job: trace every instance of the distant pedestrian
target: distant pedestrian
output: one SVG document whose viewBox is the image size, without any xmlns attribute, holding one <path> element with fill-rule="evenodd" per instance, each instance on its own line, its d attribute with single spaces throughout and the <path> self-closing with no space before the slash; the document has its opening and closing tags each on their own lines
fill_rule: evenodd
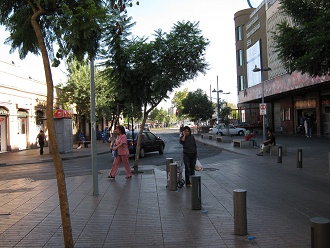
<svg viewBox="0 0 330 248">
<path fill-rule="evenodd" d="M 108 178 L 115 178 L 116 174 L 121 162 L 122 162 L 126 171 L 126 177 L 124 178 L 128 179 L 132 177 L 132 175 L 128 159 L 129 159 L 129 152 L 127 143 L 127 139 L 124 127 L 120 125 L 116 127 L 115 132 L 117 133 L 117 137 L 113 146 L 112 145 L 112 149 L 114 152 L 114 159 L 112 168 L 109 174 Z"/>
<path fill-rule="evenodd" d="M 81 131 L 78 137 L 79 140 L 77 149 L 81 149 L 81 143 L 85 143 L 84 142 L 86 139 L 82 131 Z"/>
<path fill-rule="evenodd" d="M 308 128 L 307 117 L 305 117 L 304 124 L 305 132 L 307 138 L 308 136 Z"/>
<path fill-rule="evenodd" d="M 190 178 L 193 175 L 195 175 L 195 168 L 197 157 L 197 147 L 196 142 L 194 137 L 191 133 L 191 129 L 187 126 L 186 126 L 184 127 L 183 128 L 182 135 L 180 138 L 180 142 L 183 146 L 183 161 L 185 165 L 185 173 L 186 187 L 191 187 L 191 183 Z"/>
<path fill-rule="evenodd" d="M 46 140 L 46 137 L 43 131 L 44 130 L 40 130 L 39 135 L 38 133 L 37 138 L 40 148 L 40 155 L 43 155 L 44 151 L 43 150 Z"/>
<path fill-rule="evenodd" d="M 309 117 L 308 116 L 306 120 L 307 124 L 307 131 L 306 136 L 310 138 L 312 137 L 312 127 L 313 129 L 312 119 Z"/>
</svg>

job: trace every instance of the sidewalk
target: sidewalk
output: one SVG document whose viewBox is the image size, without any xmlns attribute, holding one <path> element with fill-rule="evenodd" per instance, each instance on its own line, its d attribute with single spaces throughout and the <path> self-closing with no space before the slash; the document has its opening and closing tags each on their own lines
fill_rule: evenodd
<svg viewBox="0 0 330 248">
<path fill-rule="evenodd" d="M 196 136 L 197 141 L 223 148 L 217 163 L 208 163 L 208 159 L 201 160 L 205 170 L 195 173 L 201 177 L 202 187 L 202 210 L 191 210 L 191 188 L 183 188 L 176 191 L 170 191 L 166 186 L 165 160 L 163 166 L 141 165 L 142 170 L 151 172 L 134 175 L 132 179 L 125 180 L 123 167 L 115 180 L 107 179 L 108 171 L 99 171 L 99 196 L 93 196 L 92 175 L 66 178 L 75 247 L 245 247 L 298 247 L 310 247 L 311 241 L 310 218 L 318 216 L 330 218 L 330 178 L 328 168 L 329 138 L 308 138 L 301 136 L 287 136 L 277 135 L 277 142 L 288 146 L 288 155 L 283 157 L 283 164 L 276 163 L 277 158 L 268 156 L 256 157 L 257 149 L 246 149 L 234 148 L 231 143 L 221 143 Z M 59 208 L 56 180 L 46 180 L 34 181 L 26 177 L 26 179 L 0 181 L 0 247 L 63 247 L 63 238 Z M 243 236 L 234 235 L 233 189 L 247 189 L 247 198 L 248 234 Z M 14 165 L 51 159 L 49 154 L 40 157 L 37 150 L 29 150 L 16 153 L 0 154 L 0 164 Z M 90 149 L 83 148 L 70 153 L 61 155 L 63 159 L 72 159 L 82 156 L 91 156 Z M 296 149 L 303 149 L 303 169 L 296 169 Z M 107 146 L 98 142 L 97 153 L 108 152 Z"/>
</svg>

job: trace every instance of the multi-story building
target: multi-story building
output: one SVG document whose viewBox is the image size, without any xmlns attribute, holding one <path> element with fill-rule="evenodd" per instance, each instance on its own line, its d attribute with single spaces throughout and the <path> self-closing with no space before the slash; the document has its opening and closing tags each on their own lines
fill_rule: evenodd
<svg viewBox="0 0 330 248">
<path fill-rule="evenodd" d="M 240 121 L 252 124 L 261 124 L 262 118 L 260 115 L 259 106 L 264 96 L 264 101 L 267 105 L 266 110 L 265 122 L 267 126 L 273 129 L 277 132 L 291 133 L 297 133 L 307 116 L 313 120 L 313 133 L 319 135 L 330 135 L 330 77 L 322 77 L 312 78 L 307 75 L 296 72 L 288 74 L 275 52 L 273 34 L 276 30 L 276 26 L 286 17 L 279 10 L 279 0 L 265 0 L 256 8 L 245 9 L 235 13 L 234 17 L 236 32 L 237 72 L 238 102 L 238 107 L 240 111 Z M 259 72 L 253 72 L 254 67 L 261 69 Z"/>
</svg>

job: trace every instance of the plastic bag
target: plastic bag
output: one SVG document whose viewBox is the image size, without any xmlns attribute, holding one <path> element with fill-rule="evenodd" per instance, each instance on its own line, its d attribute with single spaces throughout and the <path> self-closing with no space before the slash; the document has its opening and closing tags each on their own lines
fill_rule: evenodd
<svg viewBox="0 0 330 248">
<path fill-rule="evenodd" d="M 196 161 L 195 170 L 197 171 L 201 171 L 203 168 L 202 164 L 200 162 L 198 158 Z"/>
</svg>

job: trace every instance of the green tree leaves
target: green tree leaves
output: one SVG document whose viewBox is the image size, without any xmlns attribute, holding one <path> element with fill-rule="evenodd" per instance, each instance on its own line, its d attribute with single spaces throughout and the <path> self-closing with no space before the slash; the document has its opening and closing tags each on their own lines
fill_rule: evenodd
<svg viewBox="0 0 330 248">
<path fill-rule="evenodd" d="M 290 73 L 296 70 L 302 73 L 307 73 L 313 77 L 325 75 L 330 75 L 330 36 L 329 38 L 330 26 L 329 18 L 330 12 L 330 6 L 329 1 L 309 0 L 311 1 L 291 0 L 281 0 L 281 8 L 284 14 L 289 18 L 278 25 L 278 30 L 272 35 L 277 43 L 276 48 L 280 58 L 283 62 L 284 65 Z"/>
<path fill-rule="evenodd" d="M 193 121 L 207 120 L 211 119 L 213 112 L 214 114 L 214 110 L 212 104 L 212 103 L 208 98 L 206 94 L 200 89 L 198 89 L 194 92 L 189 92 L 187 96 L 187 97 L 182 100 L 182 104 L 183 108 L 182 112 L 183 114 L 187 114 L 191 119 Z"/>
</svg>

